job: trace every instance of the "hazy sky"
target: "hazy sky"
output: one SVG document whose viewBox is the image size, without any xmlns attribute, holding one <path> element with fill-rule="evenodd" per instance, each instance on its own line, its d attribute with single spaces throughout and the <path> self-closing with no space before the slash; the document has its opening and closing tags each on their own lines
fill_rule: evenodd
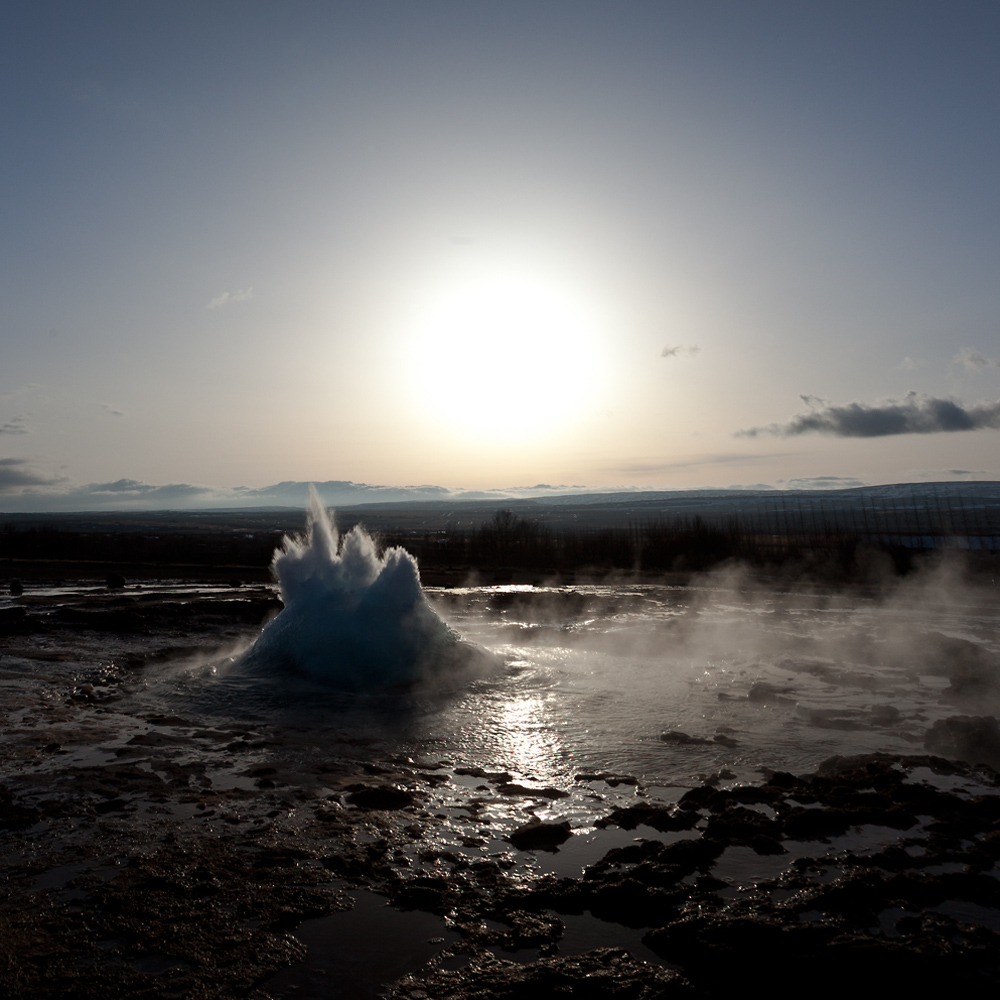
<svg viewBox="0 0 1000 1000">
<path fill-rule="evenodd" d="M 5 0 L 0 13 L 0 171 L 0 509 L 13 510 L 113 482 L 261 487 L 283 480 L 330 480 L 475 488 L 564 484 L 661 488 L 836 481 L 845 483 L 1000 477 L 1000 3 L 878 0 L 661 0 L 657 2 L 176 0 Z"/>
</svg>

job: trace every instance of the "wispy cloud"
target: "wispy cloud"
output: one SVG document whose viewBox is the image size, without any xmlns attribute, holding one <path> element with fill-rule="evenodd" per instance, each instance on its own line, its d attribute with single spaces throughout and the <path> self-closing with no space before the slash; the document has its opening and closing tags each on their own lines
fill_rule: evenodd
<svg viewBox="0 0 1000 1000">
<path fill-rule="evenodd" d="M 100 501 L 110 499 L 119 503 L 138 500 L 167 502 L 181 500 L 187 500 L 201 497 L 214 499 L 214 494 L 220 492 L 211 487 L 199 486 L 183 483 L 178 484 L 156 485 L 148 484 L 132 479 L 121 479 L 113 482 L 89 484 L 78 488 L 74 493 L 77 497 Z"/>
<path fill-rule="evenodd" d="M 12 389 L 0 391 L 0 398 L 23 398 L 43 387 L 38 383 L 25 383 Z"/>
<path fill-rule="evenodd" d="M 953 359 L 954 362 L 961 365 L 967 369 L 974 370 L 990 367 L 1000 368 L 1000 358 L 994 358 L 988 357 L 980 352 L 967 348 L 963 348 Z"/>
<path fill-rule="evenodd" d="M 826 489 L 844 489 L 865 486 L 865 481 L 853 477 L 833 476 L 809 476 L 807 477 L 798 477 L 787 480 L 777 480 L 781 488 L 794 490 L 799 489 L 821 490 Z"/>
<path fill-rule="evenodd" d="M 672 346 L 668 345 L 663 347 L 660 353 L 660 357 L 665 358 L 693 357 L 700 352 L 700 348 L 696 345 L 680 345 Z"/>
<path fill-rule="evenodd" d="M 682 460 L 672 461 L 654 460 L 637 460 L 627 464 L 610 467 L 607 471 L 625 475 L 652 474 L 726 464 L 756 462 L 776 457 L 788 457 L 788 453 L 747 454 L 743 452 L 693 456 Z"/>
<path fill-rule="evenodd" d="M 222 307 L 251 299 L 253 296 L 253 287 L 249 287 L 233 292 L 225 291 L 210 300 L 206 306 L 210 309 L 217 309 Z"/>
<path fill-rule="evenodd" d="M 25 434 L 29 432 L 25 420 L 22 416 L 15 416 L 9 421 L 0 426 L 0 434 Z"/>
<path fill-rule="evenodd" d="M 105 402 L 102 402 L 98 404 L 108 413 L 114 416 L 123 417 L 125 416 L 125 412 L 121 408 L 114 404 Z"/>
<path fill-rule="evenodd" d="M 964 479 L 995 479 L 995 474 L 985 470 L 943 469 L 935 469 L 933 470 L 917 470 L 911 473 L 915 478 L 934 481 L 951 480 L 960 477 Z"/>
<path fill-rule="evenodd" d="M 736 437 L 754 438 L 763 435 L 787 437 L 811 433 L 825 434 L 840 437 L 878 437 L 895 435 L 966 431 L 987 428 L 1000 428 L 1000 402 L 989 402 L 968 406 L 953 401 L 910 392 L 901 400 L 888 400 L 875 404 L 856 402 L 838 405 L 805 394 L 801 398 L 809 408 L 809 412 L 797 415 L 785 423 L 752 428 L 735 432 Z"/>
</svg>

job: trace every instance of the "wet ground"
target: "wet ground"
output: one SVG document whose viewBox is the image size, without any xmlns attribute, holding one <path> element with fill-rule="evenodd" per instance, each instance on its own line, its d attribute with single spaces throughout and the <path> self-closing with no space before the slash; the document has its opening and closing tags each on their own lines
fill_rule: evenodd
<svg viewBox="0 0 1000 1000">
<path fill-rule="evenodd" d="M 318 728 L 312 715 L 289 708 L 303 691 L 275 705 L 270 692 L 210 681 L 220 665 L 279 605 L 270 589 L 161 582 L 121 591 L 77 585 L 35 587 L 0 610 L 0 854 L 0 992 L 17 997 L 377 997 L 514 997 L 530 989 L 574 996 L 722 996 L 752 985 L 798 989 L 805 980 L 839 991 L 876 978 L 906 990 L 997 988 L 1000 973 L 1000 779 L 987 763 L 997 722 L 986 715 L 925 719 L 921 740 L 895 738 L 891 753 L 841 754 L 800 772 L 760 766 L 726 746 L 745 736 L 665 726 L 654 738 L 659 751 L 703 756 L 704 770 L 683 766 L 674 773 L 599 766 L 596 750 L 577 768 L 543 766 L 544 739 L 522 753 L 457 754 L 469 743 L 422 730 L 393 698 L 364 704 L 363 718 L 343 724 L 361 703 L 341 703 L 338 724 Z M 966 671 L 986 691 L 992 668 L 985 643 Z M 511 599 L 471 595 L 494 605 L 496 631 L 526 627 L 501 616 Z"/>
</svg>

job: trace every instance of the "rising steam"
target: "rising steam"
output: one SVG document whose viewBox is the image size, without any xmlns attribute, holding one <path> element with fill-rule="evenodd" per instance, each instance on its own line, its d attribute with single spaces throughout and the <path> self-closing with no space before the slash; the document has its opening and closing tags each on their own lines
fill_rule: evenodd
<svg viewBox="0 0 1000 1000">
<path fill-rule="evenodd" d="M 270 622 L 242 659 L 243 666 L 261 672 L 292 672 L 339 687 L 359 690 L 406 684 L 490 658 L 484 650 L 463 641 L 431 608 L 421 588 L 416 560 L 402 548 L 394 547 L 380 556 L 371 537 L 358 525 L 342 539 L 315 490 L 311 488 L 309 518 L 304 536 L 286 536 L 274 555 L 272 566 L 285 608 Z"/>
</svg>

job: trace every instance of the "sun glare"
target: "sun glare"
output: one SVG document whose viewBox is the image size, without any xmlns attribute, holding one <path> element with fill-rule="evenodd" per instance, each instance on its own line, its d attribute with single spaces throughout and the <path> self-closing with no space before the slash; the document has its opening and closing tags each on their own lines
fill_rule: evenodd
<svg viewBox="0 0 1000 1000">
<path fill-rule="evenodd" d="M 465 423 L 473 434 L 512 439 L 522 437 L 529 431 L 546 432 L 574 418 L 591 394 L 597 365 L 591 318 L 570 297 L 529 282 L 509 279 L 485 281 L 466 286 L 432 302 L 417 325 L 412 343 L 412 375 L 416 376 L 423 406 L 440 420 Z"/>
</svg>

